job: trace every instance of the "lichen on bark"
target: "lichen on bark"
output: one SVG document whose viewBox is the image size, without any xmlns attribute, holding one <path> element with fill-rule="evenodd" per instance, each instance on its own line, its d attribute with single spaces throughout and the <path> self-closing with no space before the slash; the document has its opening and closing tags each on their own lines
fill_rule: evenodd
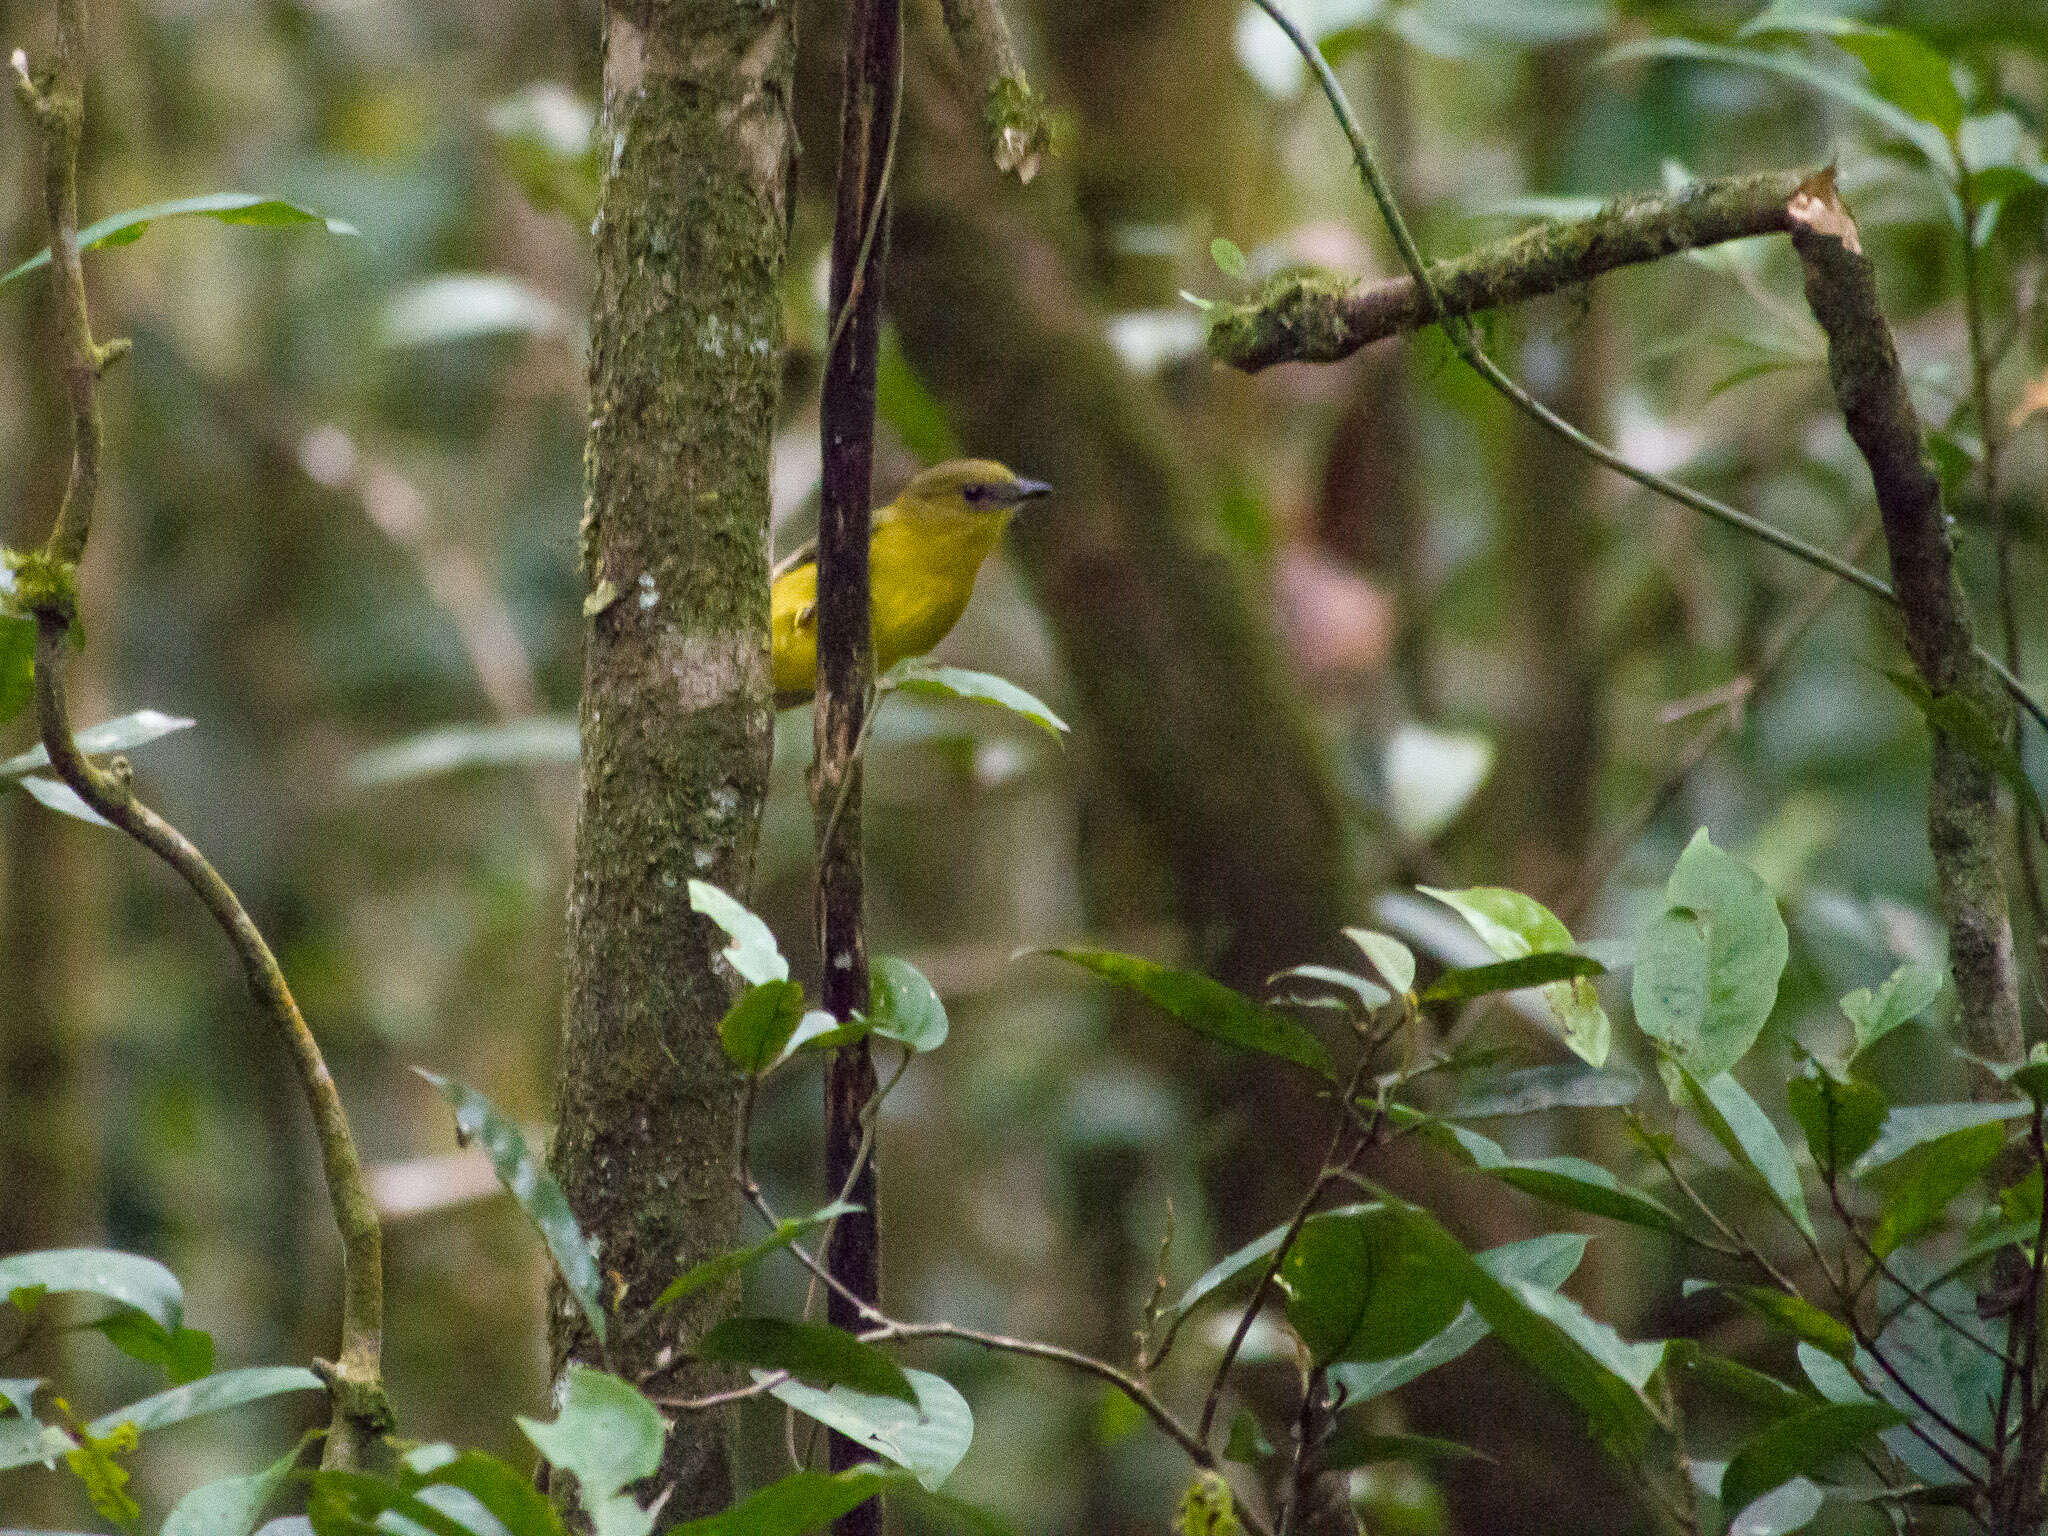
<svg viewBox="0 0 2048 1536">
<path fill-rule="evenodd" d="M 568 915 L 568 979 L 553 1165 L 616 1293 L 612 1365 L 631 1380 L 664 1363 L 730 1301 L 716 1290 L 678 1305 L 656 1328 L 633 1325 L 674 1275 L 732 1243 L 738 1214 L 732 1159 L 737 1094 L 715 1028 L 732 995 L 709 925 L 690 910 L 688 880 L 699 877 L 743 895 L 750 877 L 772 743 L 767 633 L 768 456 L 780 367 L 780 297 L 795 139 L 790 110 L 794 9 L 784 0 L 673 0 L 606 7 L 602 138 L 606 169 L 597 224 L 583 551 L 586 587 L 616 593 L 586 618 L 581 806 Z M 656 1487 L 667 1522 L 722 1509 L 732 1490 L 726 1427 L 718 1414 L 690 1415 L 670 1437 Z M 557 1296 L 551 1315 L 554 1368 L 597 1354 L 574 1308 Z M 663 1384 L 691 1391 L 708 1378 L 677 1371 Z"/>
</svg>

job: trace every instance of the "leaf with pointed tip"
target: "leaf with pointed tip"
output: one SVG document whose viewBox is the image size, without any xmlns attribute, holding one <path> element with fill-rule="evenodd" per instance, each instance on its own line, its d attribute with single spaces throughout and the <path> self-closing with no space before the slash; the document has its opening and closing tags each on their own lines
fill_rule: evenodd
<svg viewBox="0 0 2048 1536">
<path fill-rule="evenodd" d="M 1295 1021 L 1258 1004 L 1213 979 L 1195 973 L 1176 970 L 1137 957 L 1109 952 L 1073 949 L 1049 949 L 1042 952 L 1067 960 L 1143 995 L 1187 1028 L 1222 1043 L 1286 1060 L 1326 1078 L 1335 1078 L 1330 1057 L 1322 1042 Z"/>
<path fill-rule="evenodd" d="M 760 1073 L 780 1058 L 803 1017 L 803 985 L 793 980 L 773 980 L 749 986 L 719 1022 L 719 1037 L 727 1058 L 737 1067 L 750 1075 Z"/>
<path fill-rule="evenodd" d="M 1735 1515 L 1797 1475 L 1820 1472 L 1869 1437 L 1906 1421 L 1906 1415 L 1884 1403 L 1822 1403 L 1773 1422 L 1746 1440 L 1731 1459 L 1721 1482 L 1721 1500 L 1728 1513 Z"/>
<path fill-rule="evenodd" d="M 889 1039 L 923 1055 L 937 1049 L 946 1040 L 949 1026 L 945 1008 L 928 979 L 908 962 L 891 955 L 875 955 L 870 962 L 870 1004 L 866 1021 L 867 1029 L 878 1037 Z"/>
<path fill-rule="evenodd" d="M 1855 1077 L 1839 1078 L 1818 1062 L 1809 1060 L 1802 1074 L 1789 1082 L 1787 1093 L 1793 1115 L 1801 1126 L 1816 1165 L 1824 1177 L 1836 1171 L 1846 1171 L 1875 1141 L 1890 1107 L 1883 1093 L 1873 1085 Z"/>
<path fill-rule="evenodd" d="M 151 223 L 164 218 L 195 215 L 208 217 L 225 224 L 269 227 L 316 224 L 332 235 L 353 236 L 359 233 L 354 226 L 285 201 L 244 193 L 217 193 L 159 203 L 111 215 L 77 231 L 80 251 L 130 244 L 141 237 Z M 0 276 L 0 287 L 49 264 L 48 247 Z"/>
<path fill-rule="evenodd" d="M 722 1513 L 702 1517 L 671 1528 L 666 1536 L 800 1536 L 822 1529 L 889 1488 L 904 1475 L 869 1465 L 830 1474 L 816 1471 L 798 1471 L 760 1489 Z"/>
<path fill-rule="evenodd" d="M 850 1202 L 835 1201 L 801 1217 L 783 1218 L 774 1231 L 751 1245 L 718 1255 L 695 1266 L 672 1282 L 660 1293 L 653 1305 L 660 1309 L 721 1282 L 769 1254 L 788 1246 L 806 1233 L 863 1208 Z"/>
<path fill-rule="evenodd" d="M 1506 962 L 1570 949 L 1574 941 L 1568 929 L 1545 905 L 1519 892 L 1499 887 L 1478 887 L 1452 891 L 1418 885 L 1417 890 L 1457 910 L 1493 953 Z M 1581 974 L 1544 984 L 1541 996 L 1560 1026 L 1567 1047 L 1596 1068 L 1604 1065 L 1611 1047 L 1611 1025 L 1591 981 Z"/>
<path fill-rule="evenodd" d="M 964 1456 L 973 1438 L 973 1417 L 965 1400 L 944 1378 L 918 1370 L 905 1371 L 918 1397 L 915 1407 L 889 1397 L 862 1393 L 843 1387 L 821 1390 L 787 1379 L 769 1388 L 769 1394 L 912 1472 L 926 1489 L 936 1491 Z"/>
<path fill-rule="evenodd" d="M 1854 1026 L 1858 1055 L 1891 1031 L 1922 1013 L 1938 996 L 1945 977 L 1937 968 L 1909 962 L 1896 968 L 1874 993 L 1869 988 L 1858 988 L 1842 997 L 1838 1007 Z"/>
<path fill-rule="evenodd" d="M 881 677 L 878 688 L 950 697 L 989 704 L 1007 710 L 1058 739 L 1069 730 L 1068 724 L 1028 691 L 996 675 L 954 667 L 937 665 L 914 658 L 900 662 Z"/>
<path fill-rule="evenodd" d="M 715 1325 L 696 1346 L 695 1353 L 705 1360 L 785 1371 L 807 1384 L 823 1387 L 841 1385 L 866 1394 L 891 1397 L 915 1406 L 918 1398 L 902 1368 L 883 1351 L 834 1326 L 757 1316 L 728 1318 Z"/>
<path fill-rule="evenodd" d="M 193 719 L 172 716 L 150 708 L 88 727 L 77 733 L 75 738 L 80 751 L 89 757 L 125 752 L 196 724 Z M 0 780 L 14 778 L 50 767 L 50 761 L 46 747 L 39 745 L 0 763 Z"/>
<path fill-rule="evenodd" d="M 687 883 L 692 910 L 711 919 L 732 941 L 720 954 L 749 985 L 788 980 L 788 965 L 766 924 L 740 902 L 709 882 L 693 879 Z"/>
<path fill-rule="evenodd" d="M 0 1298 L 22 1290 L 43 1293 L 84 1293 L 98 1296 L 141 1313 L 165 1329 L 176 1329 L 182 1323 L 183 1293 L 177 1278 L 168 1268 L 153 1259 L 112 1250 L 79 1248 L 31 1251 L 0 1258 Z"/>
<path fill-rule="evenodd" d="M 1561 1206 L 1656 1231 L 1683 1235 L 1687 1229 L 1675 1213 L 1658 1201 L 1619 1182 L 1607 1168 L 1570 1155 L 1533 1159 L 1512 1159 L 1490 1139 L 1459 1125 L 1444 1128 L 1472 1166 L 1529 1195 Z"/>
<path fill-rule="evenodd" d="M 1545 952 L 1511 960 L 1444 971 L 1418 996 L 1421 1002 L 1463 1001 L 1490 994 L 1564 982 L 1604 974 L 1606 967 L 1590 957 L 1562 952 Z"/>
<path fill-rule="evenodd" d="M 1375 931 L 1361 928 L 1345 928 L 1344 932 L 1364 953 L 1394 993 L 1406 993 L 1414 987 L 1416 964 L 1412 951 L 1399 940 Z"/>
<path fill-rule="evenodd" d="M 606 1338 L 606 1322 L 595 1256 L 559 1184 L 531 1150 L 518 1126 L 499 1112 L 487 1097 L 461 1083 L 421 1069 L 414 1069 L 452 1106 L 459 1142 L 482 1141 L 496 1175 L 538 1231 L 567 1288 L 577 1300 L 594 1335 L 601 1342 Z"/>
<path fill-rule="evenodd" d="M 1783 1212 L 1810 1240 L 1815 1234 L 1797 1167 L 1770 1118 L 1732 1075 L 1724 1072 L 1703 1085 L 1689 1069 L 1679 1065 L 1676 1070 L 1700 1117 L 1735 1162 L 1758 1180 Z"/>
<path fill-rule="evenodd" d="M 625 1488 L 658 1470 L 667 1427 L 657 1409 L 631 1385 L 617 1377 L 576 1364 L 569 1366 L 560 1414 L 550 1423 L 517 1416 L 518 1426 L 550 1464 L 574 1474 L 583 1510 L 591 1517 L 596 1536 L 643 1536 L 653 1526 L 653 1516 L 642 1512 Z"/>
</svg>

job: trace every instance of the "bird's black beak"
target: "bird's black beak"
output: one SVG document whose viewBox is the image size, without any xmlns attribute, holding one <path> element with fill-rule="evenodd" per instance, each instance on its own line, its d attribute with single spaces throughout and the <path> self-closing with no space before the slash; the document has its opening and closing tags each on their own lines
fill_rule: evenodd
<svg viewBox="0 0 2048 1536">
<path fill-rule="evenodd" d="M 1050 494 L 1053 488 L 1049 483 L 1021 478 L 1013 482 L 1008 492 L 1008 498 L 1014 506 L 1020 506 L 1026 502 L 1042 498 Z"/>
</svg>

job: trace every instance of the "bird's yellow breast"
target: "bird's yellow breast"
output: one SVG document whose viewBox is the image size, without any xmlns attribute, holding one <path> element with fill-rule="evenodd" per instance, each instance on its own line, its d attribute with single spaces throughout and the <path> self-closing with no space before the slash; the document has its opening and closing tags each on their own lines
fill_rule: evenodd
<svg viewBox="0 0 2048 1536">
<path fill-rule="evenodd" d="M 1003 513 L 897 514 L 893 508 L 879 513 L 869 541 L 871 622 L 876 672 L 931 649 L 952 629 L 970 600 L 979 566 L 998 541 L 1009 516 Z M 816 564 L 807 563 L 787 572 L 773 584 L 771 602 L 774 684 L 779 704 L 799 702 L 815 690 L 817 669 Z"/>
</svg>

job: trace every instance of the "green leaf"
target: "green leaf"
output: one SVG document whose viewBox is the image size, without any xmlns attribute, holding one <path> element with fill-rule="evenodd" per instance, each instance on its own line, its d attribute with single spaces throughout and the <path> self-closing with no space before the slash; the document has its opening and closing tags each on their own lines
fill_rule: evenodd
<svg viewBox="0 0 2048 1536">
<path fill-rule="evenodd" d="M 1936 696 L 1918 676 L 1903 669 L 1891 669 L 1884 674 L 1933 727 L 1978 762 L 1998 775 L 2011 789 L 2036 828 L 2048 825 L 2048 816 L 2017 751 L 1979 700 L 1958 689 Z"/>
<path fill-rule="evenodd" d="M 842 1385 L 861 1393 L 894 1398 L 914 1406 L 918 1398 L 902 1368 L 885 1352 L 834 1326 L 765 1317 L 734 1317 L 720 1322 L 695 1346 L 700 1359 L 785 1371 L 808 1384 L 821 1387 Z"/>
<path fill-rule="evenodd" d="M 651 1475 L 659 1468 L 666 1427 L 660 1413 L 632 1385 L 610 1374 L 571 1363 L 559 1416 L 551 1423 L 518 1416 L 518 1426 L 550 1464 L 574 1474 L 582 1507 L 592 1520 L 595 1536 L 646 1536 L 654 1521 L 623 1490 L 631 1483 Z"/>
<path fill-rule="evenodd" d="M 144 1399 L 100 1416 L 85 1427 L 95 1436 L 106 1437 L 124 1424 L 133 1424 L 139 1433 L 148 1433 L 184 1421 L 289 1392 L 326 1390 L 318 1377 L 299 1367 L 256 1367 L 221 1372 Z M 0 1472 L 44 1459 L 50 1448 L 37 1436 L 28 1441 L 0 1437 Z M 0 1431 L 10 1427 L 13 1421 L 0 1421 Z"/>
<path fill-rule="evenodd" d="M 1650 1196 L 1621 1184 L 1607 1168 L 1572 1155 L 1522 1160 L 1509 1158 L 1496 1142 L 1464 1127 L 1446 1126 L 1447 1132 L 1472 1166 L 1525 1193 L 1557 1205 L 1660 1232 L 1683 1234 L 1686 1227 L 1674 1212 Z"/>
<path fill-rule="evenodd" d="M 1394 993 L 1408 993 L 1414 986 L 1416 963 L 1412 951 L 1399 940 L 1378 932 L 1361 928 L 1345 928 L 1344 932 L 1362 951 Z"/>
<path fill-rule="evenodd" d="M 918 1370 L 905 1371 L 918 1397 L 915 1408 L 890 1397 L 860 1393 L 841 1386 L 822 1391 L 788 1379 L 768 1388 L 772 1396 L 907 1469 L 925 1489 L 935 1491 L 963 1458 L 972 1440 L 973 1419 L 965 1399 L 943 1378 Z"/>
<path fill-rule="evenodd" d="M 1569 950 L 1574 940 L 1563 922 L 1535 899 L 1506 888 L 1482 887 L 1451 891 L 1418 885 L 1417 890 L 1457 910 L 1492 952 L 1504 960 L 1518 960 L 1535 955 Z M 1567 1047 L 1595 1068 L 1603 1066 L 1611 1047 L 1611 1026 L 1590 980 L 1581 975 L 1543 985 L 1542 996 L 1560 1026 Z"/>
<path fill-rule="evenodd" d="M 746 983 L 754 985 L 788 979 L 788 965 L 765 922 L 716 886 L 694 878 L 687 883 L 692 909 L 716 922 L 732 942 L 720 953 Z"/>
<path fill-rule="evenodd" d="M 1626 1457 L 1644 1450 L 1660 1425 L 1634 1377 L 1653 1351 L 1661 1356 L 1661 1345 L 1608 1344 L 1591 1321 L 1550 1291 L 1526 1282 L 1505 1282 L 1492 1275 L 1426 1212 L 1409 1205 L 1387 1207 L 1407 1230 L 1408 1241 L 1438 1267 L 1443 1282 L 1462 1291 L 1498 1337 L 1529 1367 L 1573 1401 L 1584 1412 L 1597 1439 Z"/>
<path fill-rule="evenodd" d="M 1331 1368 L 1331 1380 L 1343 1386 L 1352 1402 L 1362 1402 L 1395 1390 L 1422 1375 L 1463 1355 L 1491 1331 L 1484 1319 L 1467 1303 L 1455 1322 L 1411 1353 L 1388 1361 L 1341 1363 Z M 1483 1270 L 1501 1280 L 1525 1281 L 1555 1290 L 1568 1280 L 1582 1258 L 1589 1239 L 1582 1233 L 1555 1233 L 1503 1245 L 1472 1256 Z"/>
<path fill-rule="evenodd" d="M 1833 97 L 1914 145 L 1943 176 L 1953 179 L 1957 167 L 1953 150 L 1941 131 L 1847 77 L 1817 67 L 1796 55 L 1702 43 L 1676 37 L 1649 39 L 1610 50 L 1598 62 L 1607 66 L 1642 59 L 1680 59 L 1770 72 Z"/>
<path fill-rule="evenodd" d="M 1840 999 L 1839 1007 L 1855 1028 L 1856 1048 L 1858 1055 L 1892 1030 L 1922 1013 L 1935 1000 L 1944 982 L 1943 972 L 1934 967 L 1909 962 L 1899 966 L 1873 994 L 1869 988 L 1858 988 Z"/>
<path fill-rule="evenodd" d="M 1962 1103 L 1930 1104 L 1894 1107 L 1887 1116 L 1878 1137 L 1850 1171 L 1855 1178 L 1862 1179 L 1923 1144 L 1965 1128 L 2031 1116 L 2033 1105 L 2023 1099 L 1988 1103 Z"/>
<path fill-rule="evenodd" d="M 47 809 L 94 826 L 111 829 L 113 824 L 90 807 L 84 799 L 68 786 L 56 780 L 32 775 L 18 781 L 25 791 Z"/>
<path fill-rule="evenodd" d="M 1319 1213 L 1306 1220 L 1280 1269 L 1279 1282 L 1286 1294 L 1288 1320 L 1319 1365 L 1341 1360 L 1383 1360 L 1410 1353 L 1453 1323 L 1465 1300 L 1434 1271 L 1428 1254 L 1405 1242 L 1407 1229 L 1382 1205 L 1365 1205 Z"/>
<path fill-rule="evenodd" d="M 1462 1120 L 1517 1116 L 1560 1108 L 1599 1108 L 1631 1105 L 1641 1094 L 1642 1078 L 1631 1069 L 1594 1069 L 1578 1061 L 1512 1071 L 1492 1080 L 1469 1085 L 1443 1117 Z"/>
<path fill-rule="evenodd" d="M 1788 1083 L 1788 1097 L 1792 1113 L 1803 1131 L 1817 1167 L 1824 1177 L 1837 1170 L 1845 1171 L 1875 1142 L 1890 1106 L 1882 1091 L 1861 1079 L 1838 1077 L 1817 1061 L 1809 1060 L 1802 1074 Z"/>
<path fill-rule="evenodd" d="M 341 220 L 329 218 L 288 202 L 244 193 L 218 193 L 160 203 L 115 214 L 91 224 L 77 233 L 81 251 L 134 243 L 155 220 L 181 216 L 206 216 L 224 224 L 269 227 L 308 224 L 320 225 L 330 234 L 347 237 L 359 234 L 355 227 Z M 0 287 L 49 264 L 48 247 L 0 277 Z"/>
<path fill-rule="evenodd" d="M 212 1373 L 214 1362 L 214 1340 L 209 1333 L 180 1326 L 173 1330 L 134 1310 L 123 1310 L 93 1324 L 118 1350 L 130 1357 L 161 1368 L 174 1384 L 189 1383 Z"/>
<path fill-rule="evenodd" d="M 1797 1475 L 1818 1473 L 1872 1435 L 1906 1421 L 1906 1416 L 1885 1403 L 1823 1403 L 1775 1421 L 1746 1440 L 1732 1457 L 1721 1482 L 1720 1495 L 1724 1510 L 1732 1517 Z"/>
<path fill-rule="evenodd" d="M 894 956 L 877 955 L 870 961 L 870 1003 L 866 1023 L 872 1034 L 895 1041 L 918 1053 L 929 1053 L 944 1043 L 949 1029 L 946 1011 L 930 982 L 910 963 Z"/>
<path fill-rule="evenodd" d="M 1420 1002 L 1462 1001 L 1485 995 L 1604 974 L 1606 968 L 1591 957 L 1561 952 L 1545 952 L 1517 959 L 1444 971 L 1420 995 Z"/>
<path fill-rule="evenodd" d="M 1811 1405 L 1816 1399 L 1766 1373 L 1702 1347 L 1693 1339 L 1672 1339 L 1666 1346 L 1666 1372 L 1680 1372 L 1777 1418 Z"/>
<path fill-rule="evenodd" d="M 473 1451 L 459 1452 L 443 1442 L 413 1448 L 402 1458 L 401 1485 L 424 1502 L 442 1510 L 457 1506 L 455 1500 L 436 1495 L 439 1490 L 459 1490 L 464 1506 L 472 1502 L 501 1525 L 508 1536 L 565 1536 L 566 1526 L 548 1498 L 535 1487 L 532 1477 L 489 1455 Z"/>
<path fill-rule="evenodd" d="M 414 1069 L 444 1097 L 454 1111 L 458 1141 L 464 1146 L 481 1139 L 497 1177 L 538 1231 L 567 1288 L 577 1300 L 595 1337 L 601 1342 L 607 1337 L 600 1278 L 594 1255 L 561 1188 L 529 1146 L 517 1125 L 499 1113 L 486 1097 L 463 1084 L 421 1069 Z"/>
<path fill-rule="evenodd" d="M 813 1471 L 798 1471 L 762 1488 L 728 1510 L 672 1527 L 666 1536 L 799 1536 L 821 1529 L 884 1491 L 901 1476 L 868 1465 L 832 1474 Z"/>
<path fill-rule="evenodd" d="M 421 1495 L 403 1490 L 394 1482 L 381 1477 L 339 1469 L 321 1469 L 309 1478 L 308 1520 L 316 1536 L 379 1536 L 386 1531 L 400 1531 L 409 1536 L 422 1529 L 434 1536 L 497 1536 L 497 1532 L 479 1533 L 474 1527 L 437 1507 Z"/>
<path fill-rule="evenodd" d="M 49 1293 L 83 1293 L 96 1295 L 142 1313 L 168 1331 L 178 1328 L 182 1321 L 183 1297 L 179 1282 L 169 1269 L 152 1259 L 111 1250 L 80 1248 L 26 1252 L 0 1259 L 0 1296 L 33 1289 Z"/>
<path fill-rule="evenodd" d="M 924 464 L 935 464 L 968 456 L 948 412 L 904 354 L 894 324 L 885 324 L 877 364 L 876 391 L 878 416 L 889 425 L 912 458 Z"/>
<path fill-rule="evenodd" d="M 4 724 L 17 716 L 32 701 L 34 689 L 34 654 L 38 629 L 33 619 L 14 617 L 0 610 L 0 724 Z"/>
<path fill-rule="evenodd" d="M 1345 990 L 1356 996 L 1362 1007 L 1369 1011 L 1383 1006 L 1391 1000 L 1391 994 L 1377 984 L 1357 974 L 1318 964 L 1300 964 L 1281 971 L 1266 979 L 1268 988 L 1285 979 L 1313 981 Z"/>
<path fill-rule="evenodd" d="M 1210 250 L 1214 263 L 1225 275 L 1244 280 L 1249 278 L 1249 264 L 1242 250 L 1230 240 L 1219 236 L 1211 240 Z"/>
<path fill-rule="evenodd" d="M 751 1075 L 763 1071 L 780 1057 L 804 1015 L 803 985 L 793 980 L 772 980 L 748 987 L 720 1021 L 718 1034 L 727 1057 L 738 1069 Z"/>
<path fill-rule="evenodd" d="M 1783 1213 L 1810 1239 L 1815 1235 L 1798 1171 L 1784 1142 L 1767 1115 L 1731 1075 L 1724 1072 L 1703 1085 L 1691 1071 L 1681 1066 L 1677 1069 L 1685 1089 L 1707 1127 L 1736 1163 L 1762 1184 Z"/>
<path fill-rule="evenodd" d="M 1324 1077 L 1335 1078 L 1330 1058 L 1322 1042 L 1293 1020 L 1256 1003 L 1220 983 L 1199 974 L 1171 969 L 1136 957 L 1109 952 L 1072 949 L 1050 949 L 1042 952 L 1070 961 L 1116 983 L 1136 991 L 1193 1031 L 1228 1045 L 1290 1061 Z"/>
<path fill-rule="evenodd" d="M 1784 1536 L 1806 1528 L 1820 1513 L 1825 1503 L 1824 1491 L 1810 1479 L 1800 1476 L 1791 1479 L 1737 1513 L 1728 1526 L 1729 1536 Z M 1717 1470 L 1725 1476 L 1724 1466 Z"/>
<path fill-rule="evenodd" d="M 1974 1183 L 2004 1149 L 2007 1127 L 1995 1122 L 1962 1128 L 1911 1148 L 1870 1175 L 1869 1182 L 1882 1192 L 1883 1208 L 1869 1239 L 1872 1249 L 1882 1258 L 1938 1222 L 1953 1199 Z"/>
<path fill-rule="evenodd" d="M 1912 117 L 1936 127 L 1951 143 L 1957 138 L 1966 108 L 1953 80 L 1949 60 L 1918 37 L 1890 28 L 1872 26 L 1838 15 L 1789 12 L 1772 9 L 1763 12 L 1739 29 L 1737 37 L 1786 32 L 1826 36 L 1859 59 L 1869 71 L 1876 94 Z"/>
<path fill-rule="evenodd" d="M 859 1205 L 841 1201 L 835 1201 L 805 1216 L 782 1219 L 771 1233 L 751 1245 L 716 1256 L 697 1265 L 670 1283 L 653 1303 L 658 1308 L 669 1306 L 697 1292 L 718 1284 L 769 1254 L 788 1246 L 808 1232 L 861 1209 Z"/>
<path fill-rule="evenodd" d="M 1495 1459 L 1482 1451 L 1449 1440 L 1414 1434 L 1373 1433 L 1367 1430 L 1359 1415 L 1347 1415 L 1316 1453 L 1315 1464 L 1320 1472 L 1346 1471 L 1391 1461 L 1420 1462 L 1478 1460 L 1491 1462 Z"/>
<path fill-rule="evenodd" d="M 1723 1294 L 1757 1317 L 1835 1359 L 1846 1362 L 1854 1358 L 1857 1346 L 1853 1333 L 1846 1323 L 1801 1298 L 1768 1286 L 1719 1283 L 1695 1280 L 1686 1282 L 1685 1293 L 1689 1296 L 1707 1288 Z"/>
<path fill-rule="evenodd" d="M 1233 1421 L 1224 1453 L 1226 1459 L 1253 1466 L 1276 1455 L 1275 1449 L 1256 1418 L 1249 1410 L 1240 1409 Z"/>
<path fill-rule="evenodd" d="M 1681 856 L 1666 886 L 1667 911 L 1653 924 L 1640 949 L 1632 987 L 1637 1024 L 1680 1064 L 1705 1081 L 1731 1070 L 1753 1044 L 1773 1006 L 1789 950 L 1787 931 L 1771 892 L 1750 869 L 1712 845 L 1703 827 Z"/>
<path fill-rule="evenodd" d="M 345 771 L 346 782 L 357 789 L 425 779 L 473 768 L 575 765 L 580 759 L 579 723 L 569 717 L 536 717 L 491 724 L 465 725 L 433 729 L 353 757 Z"/>
<path fill-rule="evenodd" d="M 162 1525 L 159 1536 L 250 1536 L 265 1510 L 288 1479 L 304 1451 L 321 1433 L 310 1430 L 291 1450 L 264 1469 L 252 1474 L 221 1479 L 192 1490 L 181 1499 Z"/>
<path fill-rule="evenodd" d="M 1069 730 L 1068 725 L 1035 696 L 998 675 L 939 665 L 912 658 L 896 664 L 878 680 L 878 689 L 947 696 L 1002 707 L 1057 738 Z"/>
<path fill-rule="evenodd" d="M 125 752 L 194 725 L 194 720 L 147 709 L 91 726 L 75 734 L 76 743 L 86 756 L 97 756 Z M 0 780 L 16 778 L 50 767 L 50 761 L 46 747 L 39 745 L 21 754 L 0 762 Z"/>
</svg>

